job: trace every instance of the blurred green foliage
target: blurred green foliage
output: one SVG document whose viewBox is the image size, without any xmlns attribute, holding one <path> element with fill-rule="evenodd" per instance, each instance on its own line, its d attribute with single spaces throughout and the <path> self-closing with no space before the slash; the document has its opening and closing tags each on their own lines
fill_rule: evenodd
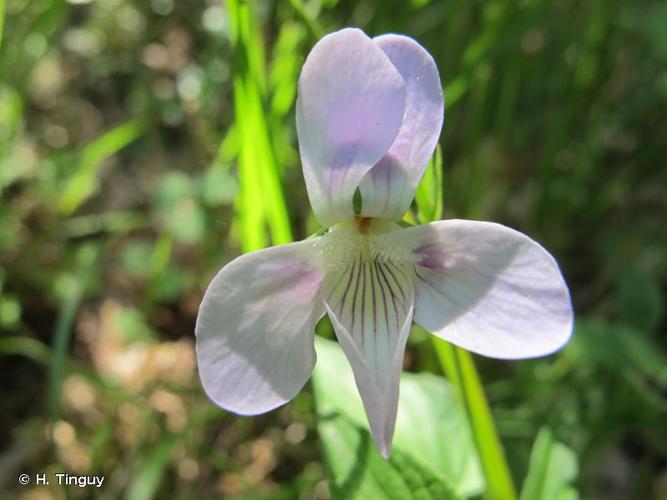
<svg viewBox="0 0 667 500">
<path fill-rule="evenodd" d="M 545 499 L 548 491 L 579 491 L 582 498 L 665 498 L 667 494 L 667 332 L 665 301 L 667 277 L 667 29 L 667 5 L 659 0 L 518 0 L 466 1 L 292 0 L 288 2 L 175 2 L 171 0 L 0 0 L 0 352 L 2 367 L 0 494 L 3 498 L 88 498 L 82 490 L 18 485 L 16 478 L 22 472 L 105 474 L 106 481 L 97 498 L 326 498 L 336 491 L 324 464 L 311 388 L 282 409 L 252 420 L 223 413 L 207 401 L 198 383 L 192 350 L 194 321 L 203 289 L 219 267 L 242 251 L 315 233 L 300 169 L 293 112 L 297 78 L 306 53 L 321 34 L 354 24 L 371 34 L 395 32 L 412 35 L 435 56 L 445 88 L 447 111 L 442 141 L 444 216 L 496 220 L 528 233 L 556 255 L 572 291 L 578 321 L 572 343 L 561 353 L 545 359 L 509 363 L 477 359 L 516 484 Z M 414 332 L 405 359 L 409 372 L 438 372 L 438 362 L 426 334 Z M 576 455 L 578 476 L 566 475 Z M 420 205 L 425 214 L 439 207 Z M 564 477 L 548 475 L 555 466 Z"/>
</svg>

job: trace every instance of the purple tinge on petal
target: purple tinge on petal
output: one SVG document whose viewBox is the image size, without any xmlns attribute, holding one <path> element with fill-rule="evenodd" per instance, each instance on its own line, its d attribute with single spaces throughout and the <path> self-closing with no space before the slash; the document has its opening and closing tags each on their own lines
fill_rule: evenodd
<svg viewBox="0 0 667 500">
<path fill-rule="evenodd" d="M 243 255 L 226 265 L 210 283 L 200 307 L 196 325 L 196 352 L 200 378 L 207 395 L 222 408 L 244 415 L 263 413 L 283 404 L 295 396 L 310 376 L 315 362 L 314 341 L 314 326 L 324 312 L 321 285 L 324 274 L 312 240 L 272 248 Z"/>
<path fill-rule="evenodd" d="M 300 261 L 286 261 L 274 270 L 275 274 L 275 284 L 276 288 L 282 290 L 283 298 L 287 300 L 302 300 L 307 296 L 313 293 L 317 293 L 322 283 L 323 277 L 322 271 L 319 267 Z"/>
<path fill-rule="evenodd" d="M 444 270 L 447 266 L 447 253 L 440 245 L 433 243 L 426 243 L 415 248 L 413 252 L 417 257 L 417 265 L 433 269 L 439 269 Z"/>
<path fill-rule="evenodd" d="M 322 225 L 328 227 L 339 221 L 354 217 L 353 200 L 354 193 L 362 178 L 385 154 L 393 143 L 400 129 L 405 111 L 406 87 L 404 80 L 383 50 L 360 30 L 347 28 L 323 37 L 313 48 L 306 60 L 299 81 L 296 111 L 297 130 L 304 175 L 309 197 L 315 214 Z"/>
<path fill-rule="evenodd" d="M 412 39 L 405 36 L 391 34 L 374 38 L 373 42 L 385 52 L 406 83 L 407 91 L 405 114 L 399 133 L 384 157 L 368 172 L 359 185 L 362 199 L 362 215 L 393 220 L 399 220 L 408 209 L 425 168 L 434 151 L 441 130 L 444 117 L 444 97 L 437 68 L 432 58 L 425 49 Z"/>
<path fill-rule="evenodd" d="M 496 223 L 456 220 L 448 220 L 402 230 L 401 238 L 414 243 L 415 263 L 415 322 L 440 337 L 463 348 L 489 357 L 510 359 L 543 356 L 560 348 L 569 340 L 572 330 L 573 314 L 569 291 L 557 264 L 547 251 L 524 234 Z"/>
</svg>

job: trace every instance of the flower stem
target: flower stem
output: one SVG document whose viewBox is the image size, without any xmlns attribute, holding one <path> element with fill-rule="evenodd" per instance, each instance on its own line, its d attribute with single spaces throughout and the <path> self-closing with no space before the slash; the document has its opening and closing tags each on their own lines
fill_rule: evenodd
<svg viewBox="0 0 667 500">
<path fill-rule="evenodd" d="M 464 405 L 472 430 L 475 443 L 478 451 L 486 481 L 486 492 L 485 497 L 489 500 L 516 500 L 516 492 L 505 456 L 482 385 L 471 354 L 466 351 L 435 337 L 434 345 L 442 370 L 454 386 Z"/>
</svg>

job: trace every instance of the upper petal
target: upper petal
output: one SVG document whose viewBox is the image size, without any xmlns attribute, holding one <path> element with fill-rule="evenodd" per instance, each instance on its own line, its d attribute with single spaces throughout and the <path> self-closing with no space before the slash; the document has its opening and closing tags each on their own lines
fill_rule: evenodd
<svg viewBox="0 0 667 500">
<path fill-rule="evenodd" d="M 312 239 L 301 242 L 267 249 L 243 255 L 226 265 L 210 283 L 200 307 L 196 325 L 196 353 L 201 381 L 208 396 L 221 407 L 240 414 L 249 415 L 266 412 L 289 401 L 299 392 L 310 376 L 316 359 L 314 348 L 314 327 L 324 311 L 320 290 L 323 274 Z"/>
<path fill-rule="evenodd" d="M 359 185 L 362 199 L 362 215 L 370 217 L 379 217 L 392 220 L 399 220 L 410 206 L 417 186 L 426 166 L 434 151 L 441 131 L 444 118 L 444 96 L 436 64 L 428 52 L 413 39 L 400 35 L 390 34 L 374 38 L 373 42 L 384 51 L 397 69 L 406 83 L 407 89 L 405 114 L 401 128 L 390 149 L 378 163 L 368 172 Z"/>
<path fill-rule="evenodd" d="M 325 36 L 315 45 L 306 60 L 300 77 L 296 109 L 297 130 L 304 175 L 309 196 L 315 214 L 323 226 L 328 227 L 339 221 L 353 217 L 353 195 L 361 179 L 372 166 L 378 162 L 391 146 L 401 126 L 405 109 L 406 90 L 404 80 L 382 49 L 360 30 L 348 28 Z"/>
<path fill-rule="evenodd" d="M 473 352 L 495 358 L 529 358 L 548 354 L 562 347 L 569 339 L 572 331 L 573 313 L 568 288 L 556 262 L 546 250 L 524 234 L 496 223 L 456 220 L 448 220 L 407 229 L 401 237 L 410 242 L 417 261 L 415 286 L 416 292 L 415 321 L 426 329 L 446 340 Z"/>
<path fill-rule="evenodd" d="M 407 266 L 385 260 L 374 259 L 371 254 L 359 249 L 337 273 L 328 273 L 325 283 L 325 304 L 340 344 L 351 365 L 370 425 L 372 435 L 378 449 L 383 456 L 389 457 L 397 412 L 400 376 L 406 342 L 412 322 L 414 300 L 411 269 Z"/>
</svg>

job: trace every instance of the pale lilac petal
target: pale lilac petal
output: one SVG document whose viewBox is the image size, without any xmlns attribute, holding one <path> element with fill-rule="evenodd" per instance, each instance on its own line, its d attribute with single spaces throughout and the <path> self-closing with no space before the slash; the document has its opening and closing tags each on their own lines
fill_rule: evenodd
<svg viewBox="0 0 667 500">
<path fill-rule="evenodd" d="M 397 410 L 400 377 L 405 347 L 413 316 L 413 293 L 411 268 L 392 263 L 370 260 L 360 251 L 355 257 L 351 258 L 342 271 L 328 275 L 325 286 L 326 292 L 325 306 L 334 326 L 337 337 L 351 365 L 370 425 L 372 436 L 380 453 L 385 457 L 389 457 Z"/>
<path fill-rule="evenodd" d="M 314 326 L 325 312 L 320 291 L 323 274 L 312 239 L 301 242 L 272 248 L 243 255 L 226 265 L 211 282 L 200 307 L 196 328 L 196 351 L 200 377 L 207 395 L 221 407 L 239 414 L 250 415 L 266 412 L 287 402 L 299 392 L 310 376 L 316 359 L 314 348 Z"/>
<path fill-rule="evenodd" d="M 562 347 L 569 339 L 572 331 L 573 313 L 568 289 L 556 262 L 546 250 L 524 234 L 495 223 L 458 220 L 447 220 L 408 229 L 400 236 L 412 246 L 416 263 L 415 294 L 415 322 L 449 342 L 476 353 L 495 358 L 529 358 L 548 354 Z"/>
<path fill-rule="evenodd" d="M 300 77 L 296 109 L 297 130 L 304 175 L 309 196 L 315 215 L 323 226 L 328 227 L 337 222 L 354 216 L 353 195 L 362 177 L 388 150 L 394 141 L 401 125 L 405 109 L 405 82 L 383 51 L 360 30 L 347 28 L 323 37 L 313 48 L 306 60 Z"/>
<path fill-rule="evenodd" d="M 425 168 L 435 149 L 442 127 L 444 116 L 444 97 L 438 71 L 434 61 L 427 51 L 411 38 L 400 35 L 390 34 L 374 38 L 373 42 L 384 51 L 400 73 L 407 85 L 406 108 L 402 126 L 390 149 L 380 161 L 368 172 L 359 185 L 362 199 L 362 215 L 393 220 L 399 220 L 409 208 Z"/>
</svg>

